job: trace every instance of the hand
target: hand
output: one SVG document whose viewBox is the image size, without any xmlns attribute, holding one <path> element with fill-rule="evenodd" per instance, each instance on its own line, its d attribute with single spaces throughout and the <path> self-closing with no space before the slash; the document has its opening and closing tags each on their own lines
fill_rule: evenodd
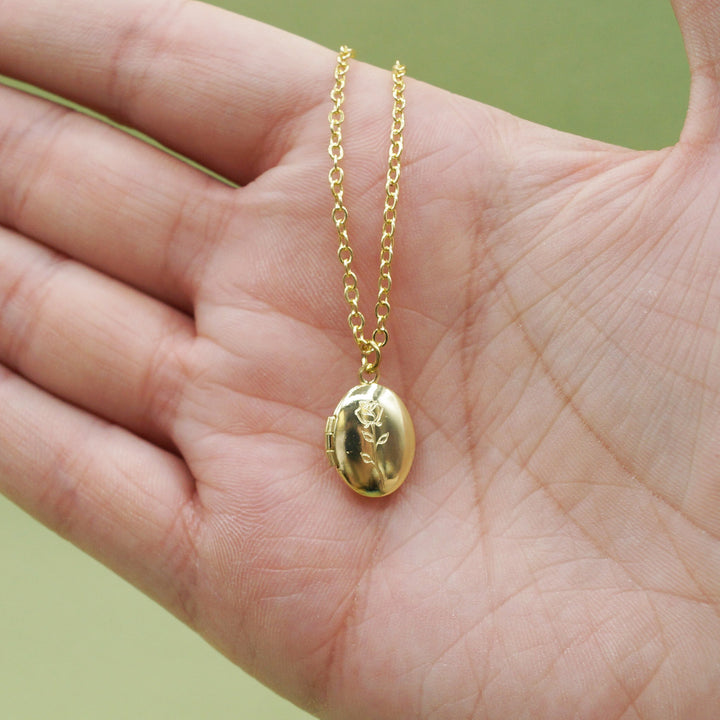
<svg viewBox="0 0 720 720">
<path fill-rule="evenodd" d="M 199 4 L 73 0 L 0 3 L 0 72 L 40 85 L 134 127 L 242 186 L 235 189 L 101 122 L 0 87 L 0 490 L 157 599 L 232 659 L 288 697 L 325 718 L 449 718 L 715 718 L 720 697 L 720 487 L 718 452 L 720 371 L 719 118 L 720 9 L 705 0 L 676 0 L 693 71 L 692 102 L 681 142 L 661 152 L 635 152 L 558 133 L 410 80 L 389 343 L 381 380 L 404 398 L 415 420 L 418 443 L 414 469 L 402 490 L 385 500 L 362 499 L 343 486 L 323 454 L 324 419 L 355 380 L 359 359 L 347 328 L 327 183 L 327 111 L 335 55 L 305 41 Z M 346 107 L 346 189 L 362 297 L 370 308 L 376 273 L 390 102 L 388 73 L 355 62 L 349 74 Z"/>
</svg>

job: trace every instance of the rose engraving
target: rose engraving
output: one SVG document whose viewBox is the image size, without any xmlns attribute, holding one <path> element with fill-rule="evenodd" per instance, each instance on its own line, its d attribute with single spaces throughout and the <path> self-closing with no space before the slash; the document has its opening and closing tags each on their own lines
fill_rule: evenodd
<svg viewBox="0 0 720 720">
<path fill-rule="evenodd" d="M 364 462 L 373 466 L 379 472 L 381 479 L 381 486 L 385 483 L 386 477 L 383 468 L 377 464 L 377 448 L 387 442 L 389 437 L 389 432 L 385 432 L 378 437 L 377 432 L 380 428 L 382 424 L 383 412 L 383 408 L 376 400 L 360 400 L 355 411 L 355 415 L 363 428 L 362 435 L 365 441 L 371 445 L 371 452 L 362 452 L 361 457 Z"/>
</svg>

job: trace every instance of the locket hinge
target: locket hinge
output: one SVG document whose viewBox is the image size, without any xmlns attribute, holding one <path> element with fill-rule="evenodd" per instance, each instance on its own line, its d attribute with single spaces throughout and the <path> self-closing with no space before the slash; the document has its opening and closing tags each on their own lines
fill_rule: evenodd
<svg viewBox="0 0 720 720">
<path fill-rule="evenodd" d="M 339 468 L 339 464 L 336 453 L 335 446 L 335 432 L 337 424 L 337 417 L 333 415 L 327 418 L 325 433 L 325 437 L 326 453 L 331 463 L 335 468 Z"/>
</svg>

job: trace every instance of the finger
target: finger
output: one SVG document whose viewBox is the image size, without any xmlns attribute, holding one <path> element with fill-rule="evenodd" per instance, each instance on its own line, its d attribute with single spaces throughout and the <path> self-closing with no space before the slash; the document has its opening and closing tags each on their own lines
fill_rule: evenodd
<svg viewBox="0 0 720 720">
<path fill-rule="evenodd" d="M 14 228 L 96 268 L 186 310 L 191 307 L 197 281 L 203 266 L 202 256 L 211 250 L 217 219 L 226 216 L 221 208 L 233 201 L 229 188 L 161 151 L 104 124 L 49 102 L 0 86 L 0 224 Z"/>
<path fill-rule="evenodd" d="M 23 0 L 6 0 L 0 4 L 0 72 L 42 87 L 98 110 L 144 132 L 227 177 L 244 182 L 254 177 L 262 166 L 272 166 L 291 143 L 290 123 L 326 97 L 331 54 L 304 40 L 262 24 L 204 4 L 177 0 L 154 2 L 141 0 L 42 0 L 28 4 Z"/>
<path fill-rule="evenodd" d="M 176 407 L 185 378 L 184 350 L 191 343 L 194 331 L 192 321 L 182 314 L 134 290 L 6 230 L 0 229 L 0 363 L 13 369 L 53 394 L 155 441 L 170 445 Z"/>
<path fill-rule="evenodd" d="M 195 523 L 194 483 L 182 461 L 117 427 L 105 423 L 48 395 L 0 366 L 0 491 L 51 528 L 99 559 L 187 620 L 192 611 L 185 588 L 192 587 L 192 529 Z"/>
<path fill-rule="evenodd" d="M 683 140 L 695 143 L 713 142 L 720 137 L 720 6 L 716 0 L 672 0 L 675 13 L 682 32 L 691 72 L 691 90 L 689 110 L 683 133 Z"/>
</svg>

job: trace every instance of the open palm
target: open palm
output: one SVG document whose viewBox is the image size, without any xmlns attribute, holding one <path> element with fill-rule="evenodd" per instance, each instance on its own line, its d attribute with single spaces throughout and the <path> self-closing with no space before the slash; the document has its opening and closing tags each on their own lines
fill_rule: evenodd
<svg viewBox="0 0 720 720">
<path fill-rule="evenodd" d="M 706 0 L 676 0 L 694 72 L 691 110 L 680 144 L 661 152 L 635 152 L 567 136 L 410 80 L 389 343 L 381 380 L 404 398 L 415 421 L 418 447 L 413 472 L 398 494 L 370 501 L 348 491 L 325 459 L 324 420 L 356 378 L 359 359 L 346 323 L 327 183 L 327 119 L 334 55 L 306 41 L 199 4 L 74 0 L 0 3 L 0 70 L 110 115 L 241 185 L 233 188 L 112 127 L 5 87 L 0 94 L 0 490 L 152 595 L 250 672 L 321 717 L 362 720 L 392 718 L 715 718 L 720 697 L 720 246 L 718 242 L 720 8 Z M 391 99 L 389 73 L 355 63 L 347 80 L 346 197 L 363 301 L 374 295 Z"/>
</svg>

